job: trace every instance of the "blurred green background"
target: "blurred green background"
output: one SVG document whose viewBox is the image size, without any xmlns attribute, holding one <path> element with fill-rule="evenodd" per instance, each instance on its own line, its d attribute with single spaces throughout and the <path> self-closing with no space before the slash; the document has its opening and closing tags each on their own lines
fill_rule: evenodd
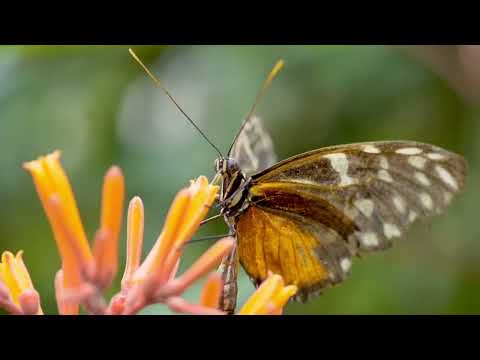
<svg viewBox="0 0 480 360">
<path fill-rule="evenodd" d="M 286 66 L 257 110 L 272 134 L 279 158 L 330 145 L 371 140 L 406 139 L 432 143 L 465 155 L 471 167 L 466 190 L 445 213 L 415 226 L 393 249 L 355 260 L 351 276 L 340 286 L 326 290 L 325 294 L 306 304 L 291 303 L 286 309 L 286 314 L 357 314 L 480 313 L 480 231 L 477 227 L 479 202 L 480 109 L 480 50 L 474 46 L 132 46 L 164 82 L 179 102 L 221 149 L 226 149 L 253 101 L 260 85 L 276 60 L 283 57 Z M 117 164 L 125 171 L 128 198 L 139 194 L 144 201 L 146 214 L 145 253 L 150 249 L 162 226 L 166 211 L 175 193 L 191 179 L 201 174 L 211 177 L 216 154 L 191 127 L 127 53 L 128 46 L 0 46 L 0 250 L 25 250 L 24 258 L 47 313 L 57 313 L 52 279 L 60 264 L 53 237 L 29 175 L 22 168 L 22 163 L 59 148 L 63 151 L 62 161 L 72 182 L 87 233 L 91 238 L 98 226 L 100 195 L 103 174 L 110 165 Z M 201 242 L 188 246 L 182 261 L 183 269 L 212 243 Z M 252 293 L 253 287 L 242 272 L 240 280 L 240 305 Z M 220 221 L 203 228 L 198 236 L 226 233 L 226 226 Z M 187 299 L 198 300 L 200 283 L 187 292 Z M 152 306 L 143 313 L 170 313 L 162 306 Z M 122 264 L 124 259 L 125 228 L 122 234 Z M 108 294 L 118 290 L 118 282 Z"/>
</svg>

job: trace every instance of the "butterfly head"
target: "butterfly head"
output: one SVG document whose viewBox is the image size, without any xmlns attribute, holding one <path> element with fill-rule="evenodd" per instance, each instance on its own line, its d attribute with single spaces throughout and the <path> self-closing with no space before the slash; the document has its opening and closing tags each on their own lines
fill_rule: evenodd
<svg viewBox="0 0 480 360">
<path fill-rule="evenodd" d="M 212 183 L 220 186 L 220 190 L 219 201 L 222 209 L 221 212 L 227 215 L 236 213 L 243 206 L 247 193 L 246 180 L 247 180 L 239 165 L 238 161 L 232 158 L 224 158 L 222 157 L 215 160 L 215 168 L 216 174 Z"/>
</svg>

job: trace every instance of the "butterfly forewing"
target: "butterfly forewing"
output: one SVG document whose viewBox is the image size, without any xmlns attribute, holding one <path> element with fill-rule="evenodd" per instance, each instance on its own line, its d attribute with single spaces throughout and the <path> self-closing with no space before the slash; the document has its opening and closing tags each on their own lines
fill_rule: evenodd
<svg viewBox="0 0 480 360">
<path fill-rule="evenodd" d="M 272 139 L 264 127 L 260 118 L 254 115 L 249 120 L 245 125 L 232 148 L 231 152 L 229 156 L 237 161 L 240 167 L 245 174 L 250 174 L 257 172 L 273 165 L 277 160 L 274 150 Z"/>
<path fill-rule="evenodd" d="M 441 212 L 450 202 L 454 194 L 463 187 L 466 173 L 466 164 L 463 158 L 455 154 L 431 145 L 405 141 L 392 141 L 343 145 L 318 150 L 285 160 L 266 171 L 254 176 L 254 184 L 271 184 L 276 182 L 295 184 L 294 188 L 306 195 L 327 201 L 354 221 L 359 229 L 355 234 L 358 245 L 364 250 L 373 250 L 389 246 L 393 238 L 401 236 L 409 225 L 418 218 Z"/>
<path fill-rule="evenodd" d="M 462 157 L 432 145 L 406 141 L 391 141 L 353 144 L 324 148 L 288 159 L 252 176 L 250 195 L 251 206 L 270 214 L 289 219 L 300 232 L 308 234 L 316 240 L 316 247 L 310 250 L 302 239 L 307 235 L 295 236 L 292 231 L 291 242 L 296 249 L 297 265 L 302 254 L 315 255 L 327 271 L 328 277 L 314 284 L 308 279 L 295 279 L 300 288 L 302 297 L 329 284 L 341 281 L 349 271 L 351 263 L 350 256 L 360 252 L 380 250 L 390 247 L 394 239 L 402 237 L 415 220 L 440 212 L 449 204 L 453 196 L 463 187 L 466 173 L 466 163 Z M 279 254 L 281 246 L 269 252 L 279 255 L 263 259 L 268 265 L 283 269 L 288 266 Z M 254 233 L 244 226 L 238 232 L 241 262 L 244 251 L 242 247 Z M 275 223 L 263 223 L 265 238 L 256 241 L 270 242 L 269 234 L 273 234 Z M 257 246 L 257 263 L 261 264 L 262 260 Z M 294 261 L 290 266 L 296 266 Z"/>
</svg>

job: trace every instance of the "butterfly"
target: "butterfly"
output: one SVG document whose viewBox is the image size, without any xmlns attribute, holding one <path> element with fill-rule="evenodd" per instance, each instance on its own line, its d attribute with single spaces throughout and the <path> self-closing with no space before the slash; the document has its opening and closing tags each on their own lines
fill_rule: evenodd
<svg viewBox="0 0 480 360">
<path fill-rule="evenodd" d="M 295 284 L 298 288 L 296 300 L 303 301 L 346 279 L 351 270 L 353 257 L 390 248 L 395 239 L 403 237 L 414 222 L 443 211 L 464 186 L 468 165 L 462 156 L 433 145 L 411 141 L 384 141 L 357 143 L 327 147 L 300 154 L 279 162 L 275 154 L 272 140 L 259 117 L 254 114 L 255 106 L 272 80 L 282 67 L 284 62 L 277 62 L 260 91 L 255 102 L 234 139 L 226 157 L 215 147 L 178 105 L 170 94 L 141 62 L 132 54 L 152 78 L 220 155 L 215 162 L 215 174 L 212 183 L 220 186 L 218 201 L 220 214 L 211 218 L 223 217 L 236 241 L 236 247 L 223 260 L 219 268 L 224 285 L 220 306 L 226 312 L 233 313 L 236 306 L 239 263 L 257 286 L 272 272 L 281 275 L 287 284 Z"/>
<path fill-rule="evenodd" d="M 350 273 L 353 257 L 390 248 L 396 238 L 402 238 L 416 220 L 440 213 L 449 205 L 452 199 L 464 186 L 467 169 L 466 160 L 459 155 L 433 145 L 411 141 L 383 141 L 348 144 L 322 148 L 292 157 L 277 163 L 272 140 L 259 117 L 252 114 L 246 119 L 226 158 L 221 157 L 215 161 L 216 176 L 213 181 L 220 185 L 219 204 L 224 218 L 238 246 L 224 259 L 219 269 L 224 281 L 224 290 L 221 307 L 231 314 L 236 306 L 238 262 L 257 287 L 267 276 L 269 271 L 281 275 L 287 284 L 295 284 L 299 290 L 295 299 L 303 302 L 327 288 L 343 281 Z"/>
<path fill-rule="evenodd" d="M 353 257 L 363 254 L 390 248 L 396 238 L 401 238 L 416 220 L 441 212 L 449 205 L 454 195 L 463 188 L 467 169 L 466 161 L 458 155 L 433 145 L 409 141 L 379 141 L 333 146 L 307 152 L 276 163 L 272 142 L 258 117 L 252 117 L 242 132 L 227 158 L 221 158 L 216 161 L 217 178 L 221 183 L 219 202 L 226 221 L 237 240 L 237 248 L 223 262 L 220 269 L 225 281 L 223 309 L 232 312 L 235 306 L 236 284 L 232 283 L 236 273 L 236 261 L 240 262 L 246 272 L 256 285 L 260 284 L 270 271 L 282 275 L 287 284 L 295 284 L 300 288 L 296 300 L 304 301 L 328 287 L 342 282 L 350 273 Z"/>
</svg>

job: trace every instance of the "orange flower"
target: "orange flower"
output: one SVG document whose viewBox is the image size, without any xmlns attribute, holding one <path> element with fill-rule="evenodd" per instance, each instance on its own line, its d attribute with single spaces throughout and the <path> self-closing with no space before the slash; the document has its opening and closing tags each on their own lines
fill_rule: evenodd
<svg viewBox="0 0 480 360">
<path fill-rule="evenodd" d="M 92 251 L 87 240 L 75 199 L 69 180 L 60 163 L 60 152 L 56 151 L 51 154 L 41 157 L 36 160 L 24 164 L 24 168 L 30 172 L 33 178 L 35 186 L 51 226 L 62 261 L 62 267 L 61 282 L 56 282 L 57 296 L 59 292 L 69 295 L 75 292 L 71 290 L 86 289 L 86 284 L 93 283 L 99 290 L 109 284 L 116 272 L 117 264 L 118 243 L 123 207 L 124 185 L 123 176 L 119 168 L 113 167 L 107 172 L 104 182 L 102 204 L 101 226 L 96 236 L 94 250 Z M 63 304 L 59 307 L 67 314 L 78 314 L 78 301 L 69 301 L 69 304 Z"/>
<path fill-rule="evenodd" d="M 282 314 L 283 308 L 290 298 L 295 295 L 297 291 L 297 287 L 293 285 L 285 286 L 283 279 L 280 275 L 269 273 L 269 275 L 248 300 L 237 314 L 240 315 L 278 315 Z M 218 275 L 216 276 L 211 276 L 203 288 L 201 300 L 201 305 L 208 307 L 218 307 L 218 301 L 221 294 L 222 282 Z"/>
<path fill-rule="evenodd" d="M 141 259 L 144 230 L 144 212 L 143 203 L 140 197 L 136 196 L 131 201 L 128 208 L 127 225 L 127 256 L 125 269 L 121 284 L 122 284 L 122 288 L 127 288 L 131 286 L 133 280 L 133 276 L 139 266 Z"/>
<path fill-rule="evenodd" d="M 209 184 L 205 176 L 200 176 L 196 181 L 192 181 L 189 187 L 180 191 L 175 198 L 168 213 L 164 227 L 153 248 L 140 266 L 140 258 L 143 230 L 143 208 L 140 198 L 134 198 L 130 204 L 128 217 L 127 264 L 122 283 L 123 295 L 116 298 L 112 304 L 117 311 L 121 310 L 125 313 L 134 313 L 148 304 L 161 302 L 165 303 L 175 310 L 197 313 L 218 313 L 218 310 L 198 306 L 191 308 L 180 296 L 191 284 L 212 270 L 233 247 L 234 240 L 230 238 L 219 240 L 186 271 L 179 277 L 175 277 L 184 245 L 197 230 L 213 202 L 218 191 L 218 187 Z"/>
<path fill-rule="evenodd" d="M 234 238 L 227 237 L 216 242 L 190 267 L 181 276 L 176 276 L 184 246 L 197 230 L 213 203 L 218 193 L 218 186 L 211 185 L 203 175 L 199 177 L 176 195 L 169 211 L 163 228 L 155 244 L 145 260 L 141 262 L 144 227 L 144 212 L 142 200 L 137 196 L 132 199 L 128 208 L 127 229 L 127 259 L 122 281 L 121 291 L 112 298 L 108 307 L 103 299 L 102 292 L 111 282 L 117 272 L 118 262 L 118 243 L 121 227 L 125 186 L 121 169 L 112 166 L 106 173 L 103 186 L 100 227 L 95 236 L 93 251 L 88 243 L 71 186 L 60 162 L 60 152 L 56 152 L 25 164 L 25 168 L 31 173 L 39 196 L 53 231 L 62 261 L 62 267 L 55 279 L 55 289 L 60 314 L 79 314 L 79 304 L 84 305 L 88 312 L 96 314 L 134 314 L 148 305 L 156 303 L 167 304 L 173 311 L 195 314 L 224 314 L 218 307 L 223 286 L 220 276 L 214 272 L 208 276 L 198 304 L 192 304 L 181 298 L 186 289 L 215 268 L 234 246 Z M 5 253 L 0 264 L 0 304 L 12 313 L 41 313 L 38 295 L 34 289 L 21 257 L 21 252 L 15 257 L 10 253 Z M 240 310 L 239 314 L 280 314 L 284 305 L 297 290 L 295 286 L 285 286 L 282 277 L 271 274 Z"/>
<path fill-rule="evenodd" d="M 20 314 L 42 314 L 39 297 L 33 286 L 30 276 L 22 258 L 23 252 L 19 251 L 15 257 L 11 252 L 5 251 L 2 255 L 0 265 L 0 304 L 10 312 Z"/>
<path fill-rule="evenodd" d="M 118 241 L 120 236 L 124 198 L 124 191 L 125 187 L 123 174 L 117 166 L 113 166 L 108 171 L 104 179 L 102 199 L 101 226 L 96 236 L 94 249 L 94 253 L 96 268 L 96 283 L 102 288 L 108 287 L 117 272 L 118 260 Z"/>
<path fill-rule="evenodd" d="M 208 180 L 204 176 L 200 176 L 196 181 L 192 181 L 190 187 L 182 190 L 178 193 L 171 207 L 166 219 L 164 228 L 151 251 L 133 277 L 134 282 L 142 281 L 146 276 L 153 275 L 158 277 L 157 281 L 163 281 L 167 280 L 179 257 L 183 246 L 197 230 L 201 222 L 206 215 L 218 191 L 218 187 L 208 184 Z"/>
<path fill-rule="evenodd" d="M 238 313 L 240 315 L 272 315 L 281 314 L 285 305 L 292 296 L 296 294 L 298 288 L 294 285 L 285 286 L 283 278 L 280 275 L 269 273 L 270 274 L 247 301 Z"/>
</svg>

